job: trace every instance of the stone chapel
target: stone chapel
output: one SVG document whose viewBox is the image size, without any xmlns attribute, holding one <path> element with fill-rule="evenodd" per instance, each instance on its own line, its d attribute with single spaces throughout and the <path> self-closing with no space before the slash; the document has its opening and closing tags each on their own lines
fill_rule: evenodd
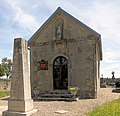
<svg viewBox="0 0 120 116">
<path fill-rule="evenodd" d="M 49 92 L 57 90 L 62 91 L 68 90 L 68 87 L 78 87 L 79 89 L 77 93 L 77 97 L 78 96 L 81 98 L 97 98 L 97 94 L 100 87 L 100 62 L 102 59 L 102 54 L 101 35 L 80 21 L 59 7 L 58 8 L 48 19 L 36 32 L 28 41 L 28 45 L 30 48 L 30 77 L 31 79 L 32 93 L 35 87 L 39 89 L 39 96 L 43 93 L 49 93 Z"/>
</svg>

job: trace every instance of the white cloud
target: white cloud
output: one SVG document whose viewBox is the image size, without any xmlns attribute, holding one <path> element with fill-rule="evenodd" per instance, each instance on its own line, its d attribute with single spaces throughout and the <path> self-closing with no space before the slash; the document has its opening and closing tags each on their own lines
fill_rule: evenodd
<svg viewBox="0 0 120 116">
<path fill-rule="evenodd" d="M 14 11 L 16 16 L 15 17 L 13 21 L 12 20 L 12 25 L 16 25 L 17 22 L 19 25 L 20 26 L 26 30 L 27 31 L 32 32 L 36 30 L 39 26 L 38 22 L 36 21 L 35 17 L 30 14 L 25 13 L 19 6 L 19 2 L 21 1 L 10 0 L 7 0 L 8 2 L 12 7 Z"/>
<path fill-rule="evenodd" d="M 15 20 L 14 20 L 13 24 L 16 22 L 18 22 L 21 27 L 22 25 L 22 27 L 27 29 L 25 30 L 32 31 L 33 29 L 37 29 L 39 26 L 40 25 L 36 22 L 34 17 L 28 14 L 24 14 L 23 12 L 18 12 L 18 13 Z"/>
<path fill-rule="evenodd" d="M 101 2 L 97 1 L 99 2 L 95 2 L 93 7 L 92 7 L 89 9 L 91 10 L 86 13 L 85 14 L 89 20 L 88 21 L 89 25 L 92 25 L 90 26 L 94 28 L 92 29 L 96 29 L 99 33 L 101 33 L 104 39 L 112 40 L 115 39 L 113 40 L 118 41 L 119 38 L 117 37 L 120 37 L 119 33 L 120 31 L 120 17 L 119 13 L 120 11 L 119 4 L 114 4 L 111 2 L 103 3 L 105 2 Z M 92 11 L 94 12 L 89 12 Z"/>
<path fill-rule="evenodd" d="M 120 62 L 119 58 L 120 60 L 120 55 L 119 51 L 115 51 L 114 49 L 109 49 L 111 48 L 107 49 L 104 51 L 104 62 L 109 63 L 114 63 L 118 62 L 116 63 Z"/>
<path fill-rule="evenodd" d="M 116 77 L 120 77 L 120 59 L 119 61 L 120 57 L 120 54 L 119 53 L 120 51 L 118 51 L 115 50 L 111 48 L 107 49 L 104 51 L 104 60 L 102 61 L 101 68 L 101 74 L 104 74 L 104 77 L 111 77 L 111 72 L 114 71 L 115 71 Z"/>
</svg>

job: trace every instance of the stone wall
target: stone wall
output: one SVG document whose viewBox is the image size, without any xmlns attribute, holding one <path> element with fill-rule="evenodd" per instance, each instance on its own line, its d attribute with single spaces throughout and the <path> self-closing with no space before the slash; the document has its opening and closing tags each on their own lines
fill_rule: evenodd
<svg viewBox="0 0 120 116">
<path fill-rule="evenodd" d="M 79 91 L 78 93 L 81 98 L 96 98 L 99 85 L 99 69 L 100 55 L 99 50 L 98 52 L 99 47 L 97 43 L 98 38 L 94 35 L 90 33 L 68 17 L 62 14 L 58 15 L 55 16 L 53 20 L 51 20 L 49 24 L 47 24 L 34 39 L 29 43 L 30 49 L 30 57 L 31 73 L 30 71 L 31 77 L 31 81 L 32 89 L 35 87 L 39 88 L 43 91 L 49 91 L 54 90 L 54 84 L 53 71 L 54 73 L 53 67 L 53 63 L 56 58 L 61 56 L 67 59 L 68 63 L 68 86 L 75 86 L 79 87 Z M 42 60 L 47 61 L 48 63 L 48 70 L 38 70 L 38 63 Z M 57 35 L 57 29 L 59 25 L 62 25 L 61 35 L 61 39 L 59 41 L 58 39 L 56 35 Z"/>
<path fill-rule="evenodd" d="M 0 79 L 0 91 L 10 91 L 10 86 L 11 80 L 9 79 Z"/>
</svg>

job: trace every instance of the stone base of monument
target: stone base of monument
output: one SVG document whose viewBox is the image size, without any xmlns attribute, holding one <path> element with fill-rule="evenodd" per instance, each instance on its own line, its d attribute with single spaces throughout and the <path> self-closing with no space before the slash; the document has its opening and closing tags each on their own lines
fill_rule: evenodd
<svg viewBox="0 0 120 116">
<path fill-rule="evenodd" d="M 29 111 L 33 109 L 33 100 L 32 99 L 22 100 L 17 101 L 19 100 L 11 100 L 11 98 L 8 102 L 8 110 L 11 111 L 24 112 L 25 112 Z"/>
<path fill-rule="evenodd" d="M 23 101 L 11 100 L 11 98 L 8 102 L 8 110 L 3 112 L 3 116 L 29 116 L 37 112 L 37 109 L 33 109 L 33 101 L 34 100 L 30 99 Z"/>
<path fill-rule="evenodd" d="M 30 116 L 38 111 L 36 110 L 38 109 L 34 109 L 26 112 L 21 112 L 9 111 L 8 110 L 3 112 L 2 115 L 3 116 Z"/>
</svg>

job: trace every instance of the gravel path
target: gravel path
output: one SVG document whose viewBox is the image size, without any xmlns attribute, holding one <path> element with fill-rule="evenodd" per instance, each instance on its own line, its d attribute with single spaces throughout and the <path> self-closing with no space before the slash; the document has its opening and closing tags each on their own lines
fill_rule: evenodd
<svg viewBox="0 0 120 116">
<path fill-rule="evenodd" d="M 106 102 L 112 101 L 112 100 L 120 98 L 120 94 L 118 93 L 112 93 L 112 88 L 102 88 L 101 90 L 100 88 L 99 94 L 97 99 L 83 99 L 76 102 L 77 101 L 72 102 L 58 101 L 42 101 L 36 102 L 35 100 L 34 104 L 34 108 L 39 110 L 38 111 L 36 114 L 32 115 L 34 116 L 62 116 L 60 115 L 65 116 L 85 116 L 87 113 L 88 112 L 92 110 L 92 109 L 97 107 L 105 103 Z M 0 110 L 2 111 L 8 107 L 6 107 L 7 103 L 7 100 L 0 100 Z M 59 114 L 54 112 L 58 110 L 63 110 L 68 111 L 67 113 L 63 114 Z"/>
</svg>

